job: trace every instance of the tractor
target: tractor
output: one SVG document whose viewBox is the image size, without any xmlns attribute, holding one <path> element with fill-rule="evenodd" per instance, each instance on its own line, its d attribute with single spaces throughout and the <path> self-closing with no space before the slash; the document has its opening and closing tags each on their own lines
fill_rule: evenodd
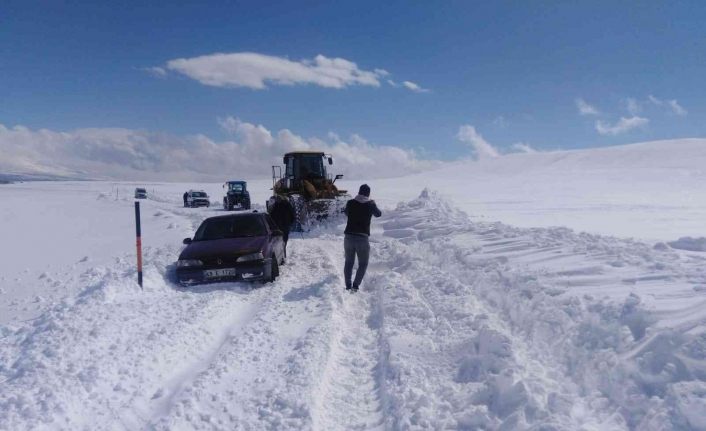
<svg viewBox="0 0 706 431">
<path fill-rule="evenodd" d="M 244 210 L 249 210 L 251 207 L 250 195 L 247 189 L 247 183 L 244 181 L 228 181 L 223 186 L 226 190 L 226 195 L 223 199 L 223 209 L 230 211 L 237 207 Z"/>
<path fill-rule="evenodd" d="M 266 203 L 268 213 L 277 196 L 287 198 L 291 203 L 295 211 L 296 219 L 291 229 L 298 231 L 302 231 L 315 222 L 326 219 L 333 215 L 341 213 L 346 202 L 350 197 L 346 190 L 339 190 L 335 185 L 336 180 L 343 178 L 340 174 L 333 177 L 327 173 L 326 164 L 333 165 L 332 157 L 322 152 L 312 151 L 300 151 L 285 154 L 283 158 L 284 168 L 284 176 L 281 166 L 272 166 L 273 188 L 273 195 Z"/>
</svg>

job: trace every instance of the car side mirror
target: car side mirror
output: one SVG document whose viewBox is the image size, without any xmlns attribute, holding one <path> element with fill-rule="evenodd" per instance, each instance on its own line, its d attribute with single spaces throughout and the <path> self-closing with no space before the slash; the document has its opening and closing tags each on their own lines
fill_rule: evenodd
<svg viewBox="0 0 706 431">
<path fill-rule="evenodd" d="M 190 238 L 184 238 L 183 243 L 183 244 L 188 245 L 192 243 L 192 239 Z"/>
<path fill-rule="evenodd" d="M 345 176 L 341 174 L 337 174 L 335 177 L 336 180 L 341 179 Z"/>
<path fill-rule="evenodd" d="M 328 157 L 328 164 L 330 165 L 334 164 L 333 163 L 332 157 Z"/>
</svg>

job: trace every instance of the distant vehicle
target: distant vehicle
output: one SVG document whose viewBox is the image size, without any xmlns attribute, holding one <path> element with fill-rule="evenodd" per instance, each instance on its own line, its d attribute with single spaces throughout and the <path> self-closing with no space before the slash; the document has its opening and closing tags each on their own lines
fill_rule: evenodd
<svg viewBox="0 0 706 431">
<path fill-rule="evenodd" d="M 334 164 L 331 156 L 319 151 L 301 151 L 286 153 L 283 158 L 284 167 L 284 176 L 280 166 L 272 166 L 273 190 L 273 196 L 265 203 L 269 213 L 275 200 L 275 194 L 288 198 L 295 210 L 296 219 L 293 225 L 293 230 L 300 231 L 313 223 L 341 213 L 349 196 L 346 190 L 340 190 L 335 185 L 335 181 L 342 178 L 340 174 L 333 177 L 328 173 L 325 161 L 330 165 Z"/>
<path fill-rule="evenodd" d="M 243 181 L 228 181 L 223 186 L 226 190 L 226 195 L 223 199 L 223 208 L 229 211 L 237 208 L 247 210 L 251 208 L 250 194 L 247 189 L 247 182 Z"/>
<path fill-rule="evenodd" d="M 193 238 L 186 238 L 183 242 L 188 245 L 180 254 L 177 263 L 176 274 L 178 282 L 182 285 L 187 285 L 234 280 L 260 280 L 268 282 L 274 281 L 279 274 L 279 266 L 285 262 L 283 235 L 269 215 L 262 213 L 245 213 L 231 214 L 208 218 L 201 223 Z"/>
<path fill-rule="evenodd" d="M 146 199 L 147 197 L 147 192 L 145 188 L 136 188 L 135 191 L 134 198 L 137 199 Z"/>
<path fill-rule="evenodd" d="M 206 192 L 202 190 L 188 190 L 186 200 L 183 204 L 187 207 L 209 207 L 210 203 L 209 198 Z"/>
</svg>

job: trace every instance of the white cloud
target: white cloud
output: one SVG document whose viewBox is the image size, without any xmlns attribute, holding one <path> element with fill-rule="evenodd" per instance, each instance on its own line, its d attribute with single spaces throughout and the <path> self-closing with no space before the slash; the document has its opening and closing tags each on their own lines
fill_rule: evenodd
<svg viewBox="0 0 706 431">
<path fill-rule="evenodd" d="M 458 140 L 469 145 L 474 150 L 475 154 L 478 159 L 493 158 L 499 156 L 499 152 L 480 135 L 472 125 L 462 125 L 459 129 L 457 136 Z"/>
<path fill-rule="evenodd" d="M 421 87 L 417 84 L 413 82 L 409 81 L 403 81 L 402 84 L 405 87 L 415 92 L 422 93 L 429 92 L 430 90 Z"/>
<path fill-rule="evenodd" d="M 264 178 L 270 176 L 270 166 L 281 164 L 282 154 L 292 150 L 317 149 L 333 155 L 335 160 L 334 171 L 350 178 L 392 177 L 425 170 L 441 165 L 438 161 L 420 159 L 415 151 L 392 146 L 376 146 L 355 134 L 345 141 L 333 133 L 325 140 L 301 137 L 286 129 L 273 133 L 264 126 L 245 122 L 233 117 L 219 118 L 219 124 L 232 135 L 232 139 L 217 141 L 203 135 L 181 137 L 147 131 L 115 128 L 83 129 L 67 132 L 60 132 L 43 129 L 33 130 L 20 126 L 9 128 L 0 124 L 0 172 L 70 176 L 79 178 L 180 181 L 220 181 L 236 172 L 246 178 Z"/>
<path fill-rule="evenodd" d="M 674 113 L 680 116 L 684 116 L 688 114 L 688 111 L 681 106 L 677 101 L 678 100 L 669 100 L 668 102 L 667 100 L 667 105 L 672 109 L 673 113 Z"/>
<path fill-rule="evenodd" d="M 599 120 L 595 122 L 595 129 L 602 135 L 618 135 L 636 129 L 646 127 L 649 123 L 649 119 L 639 115 L 644 110 L 650 111 L 650 106 L 654 106 L 668 111 L 669 113 L 681 116 L 685 116 L 689 113 L 680 105 L 676 99 L 664 100 L 658 98 L 651 94 L 645 99 L 637 99 L 630 97 L 623 99 L 622 103 L 631 117 L 621 117 L 616 123 L 612 124 L 608 122 Z M 579 110 L 582 115 L 596 115 L 600 114 L 597 109 L 587 103 L 582 99 L 576 99 L 576 104 Z"/>
<path fill-rule="evenodd" d="M 205 85 L 220 87 L 242 87 L 260 90 L 272 85 L 315 85 L 327 88 L 341 89 L 352 86 L 367 86 L 378 87 L 386 80 L 393 86 L 398 86 L 394 81 L 385 79 L 392 75 L 387 70 L 378 68 L 371 70 L 363 70 L 354 62 L 341 58 L 330 58 L 319 54 L 313 59 L 305 59 L 294 61 L 287 58 L 249 52 L 218 53 L 196 57 L 169 60 L 164 67 L 148 68 L 155 74 L 168 70 L 182 74 Z M 427 90 L 412 82 L 405 81 L 402 85 L 415 92 L 426 92 Z"/>
<path fill-rule="evenodd" d="M 329 88 L 342 88 L 354 85 L 379 86 L 380 72 L 362 70 L 353 62 L 340 58 L 330 58 L 320 55 L 311 60 L 292 61 L 286 58 L 247 52 L 243 53 L 221 53 L 191 58 L 176 59 L 167 62 L 167 69 L 181 73 L 206 85 L 221 87 L 246 87 L 254 89 L 265 89 L 268 83 L 283 85 L 311 84 Z"/>
<path fill-rule="evenodd" d="M 619 121 L 613 125 L 611 125 L 600 120 L 596 121 L 595 126 L 596 130 L 602 135 L 616 135 L 624 133 L 637 128 L 645 127 L 650 121 L 646 118 L 634 116 L 629 118 L 621 117 Z"/>
<path fill-rule="evenodd" d="M 668 100 L 663 100 L 656 97 L 652 95 L 649 95 L 648 98 L 649 101 L 656 106 L 662 107 L 666 107 L 672 113 L 680 116 L 684 116 L 688 114 L 688 111 L 681 106 L 676 99 Z"/>
<path fill-rule="evenodd" d="M 648 100 L 652 103 L 657 106 L 661 106 L 663 105 L 663 101 L 659 99 L 652 95 L 648 95 Z"/>
<path fill-rule="evenodd" d="M 575 101 L 576 106 L 579 111 L 580 115 L 598 115 L 601 113 L 598 109 L 584 101 L 582 98 L 576 98 Z"/>
<path fill-rule="evenodd" d="M 513 149 L 519 152 L 526 153 L 536 153 L 537 151 L 528 144 L 522 143 L 523 142 L 519 142 L 512 145 Z"/>
</svg>

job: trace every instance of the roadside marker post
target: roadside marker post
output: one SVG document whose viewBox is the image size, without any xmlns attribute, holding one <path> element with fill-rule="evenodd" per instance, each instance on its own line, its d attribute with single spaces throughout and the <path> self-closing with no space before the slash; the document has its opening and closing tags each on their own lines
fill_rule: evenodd
<svg viewBox="0 0 706 431">
<path fill-rule="evenodd" d="M 136 231 L 136 238 L 137 260 L 137 264 L 138 283 L 141 289 L 143 285 L 142 278 L 143 280 L 142 265 L 142 258 L 141 235 L 140 207 L 139 201 L 135 201 L 135 209 Z"/>
</svg>

